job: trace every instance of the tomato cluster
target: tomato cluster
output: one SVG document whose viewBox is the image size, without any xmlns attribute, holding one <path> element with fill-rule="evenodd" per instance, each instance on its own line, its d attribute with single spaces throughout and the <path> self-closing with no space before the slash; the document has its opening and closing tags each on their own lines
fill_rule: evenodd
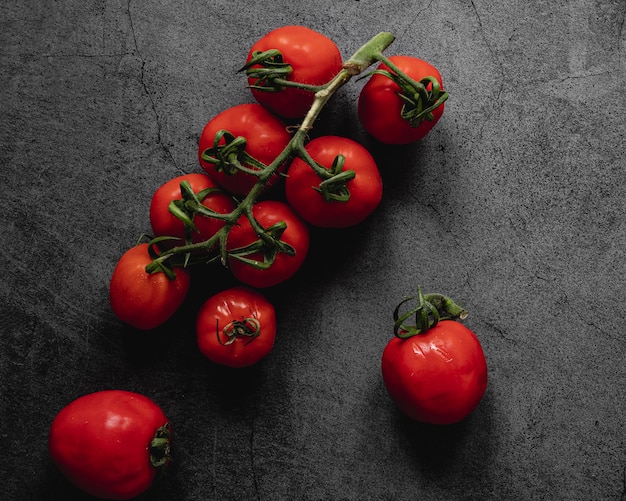
<svg viewBox="0 0 626 501">
<path fill-rule="evenodd" d="M 258 289 L 276 286 L 294 276 L 307 258 L 311 228 L 345 228 L 361 223 L 375 211 L 382 199 L 382 180 L 376 161 L 365 147 L 351 138 L 327 134 L 310 139 L 310 132 L 324 104 L 338 87 L 373 64 L 379 63 L 358 97 L 358 117 L 365 131 L 384 144 L 404 144 L 421 140 L 441 117 L 447 96 L 438 70 L 425 61 L 407 56 L 384 57 L 381 49 L 393 40 L 392 34 L 381 33 L 344 63 L 336 43 L 322 34 L 302 26 L 286 26 L 272 31 L 252 45 L 243 67 L 254 102 L 236 105 L 218 113 L 205 124 L 198 142 L 199 171 L 169 179 L 155 190 L 148 210 L 152 236 L 123 253 L 113 272 L 109 286 L 111 310 L 120 320 L 140 330 L 152 329 L 168 321 L 188 296 L 194 265 L 220 263 L 228 268 L 240 285 L 228 287 L 206 299 L 198 311 L 195 324 L 198 349 L 209 361 L 237 369 L 258 363 L 272 350 L 276 337 L 275 308 Z M 127 392 L 107 391 L 82 397 L 60 411 L 50 430 L 50 452 L 59 469 L 80 488 L 101 498 L 128 499 L 148 489 L 157 470 L 169 463 L 170 426 L 161 410 L 148 398 Z M 486 366 L 476 337 L 460 324 L 447 320 L 409 341 L 400 337 L 393 339 L 383 354 L 383 379 L 398 406 L 414 419 L 440 423 L 455 422 L 468 414 L 479 403 L 486 384 Z M 440 319 L 436 309 L 429 313 Z M 448 359 L 437 358 L 444 351 Z"/>
</svg>

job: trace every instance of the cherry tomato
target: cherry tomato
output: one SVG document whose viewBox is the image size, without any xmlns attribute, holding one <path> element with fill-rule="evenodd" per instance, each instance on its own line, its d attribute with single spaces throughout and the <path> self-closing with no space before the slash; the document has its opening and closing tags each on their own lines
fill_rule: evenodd
<svg viewBox="0 0 626 501">
<path fill-rule="evenodd" d="M 227 160 L 236 159 L 245 167 L 254 170 L 260 169 L 244 157 L 244 153 L 266 166 L 272 163 L 279 154 L 285 149 L 291 138 L 286 126 L 281 120 L 259 104 L 253 103 L 234 106 L 218 114 L 206 124 L 199 140 L 199 147 L 198 152 L 200 165 L 215 182 L 231 194 L 245 196 L 256 183 L 258 179 L 256 175 L 236 170 L 231 173 L 228 172 L 229 166 L 217 165 L 203 157 L 204 152 L 215 161 L 219 160 L 218 152 L 213 151 L 216 136 L 220 131 L 225 130 L 232 136 L 222 137 L 217 144 L 222 147 L 231 143 L 232 149 L 225 154 Z M 238 137 L 245 138 L 245 144 L 240 145 L 244 152 L 235 148 L 236 143 L 229 142 Z M 278 181 L 279 175 L 274 175 L 266 186 L 270 186 Z M 278 171 L 284 170 L 284 164 Z"/>
<path fill-rule="evenodd" d="M 275 58 L 270 67 L 276 68 L 276 63 L 290 66 L 291 70 L 287 75 L 281 76 L 286 80 L 315 86 L 319 86 L 327 83 L 341 71 L 343 63 L 339 49 L 333 41 L 320 33 L 305 27 L 296 25 L 280 27 L 270 32 L 253 44 L 247 58 L 248 65 L 256 53 L 262 53 L 274 49 L 278 50 L 282 56 L 278 62 Z M 310 108 L 314 98 L 314 91 L 285 87 L 277 91 L 261 90 L 269 87 L 270 82 L 264 82 L 262 78 L 252 76 L 247 79 L 254 98 L 260 103 L 277 114 L 286 118 L 299 118 L 304 116 Z M 259 68 L 260 64 L 252 64 L 251 70 Z"/>
<path fill-rule="evenodd" d="M 174 216 L 169 209 L 170 202 L 182 199 L 180 184 L 185 180 L 189 183 L 194 193 L 198 194 L 204 190 L 211 189 L 216 190 L 209 193 L 201 201 L 204 206 L 222 214 L 227 214 L 233 211 L 235 207 L 232 198 L 228 195 L 220 191 L 208 175 L 199 173 L 193 173 L 172 178 L 158 188 L 153 195 L 150 206 L 150 222 L 155 236 L 170 236 L 185 240 L 185 226 L 182 220 Z M 199 214 L 195 214 L 192 219 L 197 231 L 192 233 L 192 242 L 202 242 L 214 235 L 224 224 L 223 220 Z"/>
<path fill-rule="evenodd" d="M 374 74 L 362 89 L 358 102 L 358 117 L 366 131 L 384 144 L 406 144 L 415 142 L 421 139 L 433 128 L 444 112 L 444 104 L 442 103 L 432 111 L 432 120 L 424 119 L 416 127 L 412 126 L 411 121 L 402 117 L 402 109 L 407 102 L 400 97 L 401 89 L 399 85 L 390 78 L 381 74 Z M 426 77 L 434 77 L 443 90 L 443 86 L 440 73 L 436 68 L 427 62 L 411 56 L 392 56 L 388 59 L 404 73 L 417 82 Z M 377 69 L 391 71 L 386 64 L 381 64 Z M 425 89 L 432 90 L 432 84 L 428 84 Z"/>
<path fill-rule="evenodd" d="M 341 228 L 356 224 L 364 220 L 380 203 L 382 196 L 382 180 L 375 161 L 369 152 L 360 144 L 350 139 L 336 136 L 323 136 L 310 141 L 305 148 L 314 160 L 329 170 L 338 155 L 342 155 L 345 160 L 341 171 L 353 170 L 356 176 L 345 184 L 349 194 L 348 201 L 327 200 L 319 188 L 322 180 L 308 164 L 300 158 L 296 158 L 289 168 L 285 183 L 287 201 L 304 220 L 315 226 Z"/>
<path fill-rule="evenodd" d="M 443 320 L 423 334 L 418 334 L 405 339 L 394 337 L 387 345 L 382 356 L 382 376 L 388 392 L 399 408 L 414 420 L 435 424 L 451 424 L 462 420 L 476 408 L 483 396 L 487 385 L 487 366 L 482 348 L 475 334 L 461 323 L 453 320 Z"/>
<path fill-rule="evenodd" d="M 109 289 L 110 302 L 113 313 L 121 320 L 139 329 L 146 330 L 154 328 L 160 325 L 170 318 L 184 301 L 190 286 L 190 276 L 188 270 L 178 267 L 174 269 L 176 279 L 170 280 L 163 272 L 151 273 L 146 272 L 146 266 L 152 262 L 147 243 L 142 243 L 130 249 L 122 255 L 113 272 Z"/>
<path fill-rule="evenodd" d="M 198 347 L 207 358 L 216 363 L 235 368 L 247 367 L 258 362 L 268 354 L 273 347 L 276 335 L 275 307 L 261 294 L 253 289 L 237 286 L 220 292 L 212 296 L 201 306 L 197 319 L 196 326 Z"/>
<path fill-rule="evenodd" d="M 243 283 L 253 287 L 261 288 L 276 285 L 290 278 L 302 265 L 308 252 L 310 238 L 308 227 L 286 203 L 272 200 L 265 200 L 255 204 L 251 210 L 254 217 L 262 227 L 268 229 L 281 222 L 286 223 L 286 229 L 278 237 L 279 245 L 286 245 L 294 252 L 290 253 L 279 249 L 271 265 L 263 269 L 258 268 L 233 256 L 229 256 L 228 265 L 234 276 Z M 227 237 L 227 251 L 243 248 L 260 239 L 246 215 L 242 215 Z M 271 253 L 271 249 L 264 252 L 258 251 L 243 257 L 258 263 L 268 262 L 267 255 Z"/>
<path fill-rule="evenodd" d="M 65 477 L 73 484 L 87 493 L 100 498 L 115 500 L 125 500 L 133 498 L 146 491 L 152 484 L 158 469 L 167 468 L 169 461 L 170 426 L 164 412 L 148 397 L 132 392 L 116 390 L 106 390 L 85 395 L 75 400 L 61 410 L 53 420 L 49 433 L 49 452 L 53 461 Z"/>
</svg>

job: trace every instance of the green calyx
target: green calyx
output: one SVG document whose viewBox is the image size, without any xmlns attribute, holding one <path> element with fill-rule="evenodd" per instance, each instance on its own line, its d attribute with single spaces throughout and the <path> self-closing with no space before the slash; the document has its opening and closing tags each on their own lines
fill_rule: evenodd
<svg viewBox="0 0 626 501">
<path fill-rule="evenodd" d="M 233 175 L 241 171 L 248 174 L 259 176 L 261 172 L 267 169 L 267 166 L 250 155 L 246 151 L 247 142 L 246 138 L 240 136 L 236 137 L 230 132 L 226 130 L 221 130 L 216 133 L 212 147 L 202 152 L 201 157 L 203 161 L 213 164 L 218 172 L 223 172 L 228 175 Z"/>
<path fill-rule="evenodd" d="M 148 448 L 150 464 L 160 473 L 163 473 L 171 461 L 170 451 L 171 433 L 171 428 L 169 423 L 166 424 L 157 429 L 153 438 L 150 443 Z"/>
<path fill-rule="evenodd" d="M 463 319 L 467 317 L 468 313 L 465 309 L 456 304 L 451 298 L 437 293 L 427 294 L 423 295 L 421 289 L 418 285 L 417 296 L 406 297 L 395 309 L 393 313 L 394 323 L 394 334 L 398 337 L 404 339 L 427 332 L 430 329 L 436 326 L 440 320 Z M 417 306 L 413 308 L 401 315 L 399 313 L 402 306 L 408 302 L 417 300 Z M 410 317 L 414 317 L 416 323 L 412 324 L 404 324 Z"/>
<path fill-rule="evenodd" d="M 281 236 L 287 228 L 287 224 L 282 220 L 267 228 L 262 227 L 251 214 L 248 214 L 248 218 L 259 239 L 246 246 L 228 251 L 228 256 L 243 262 L 256 269 L 267 269 L 271 267 L 279 253 L 283 253 L 289 256 L 295 256 L 296 251 L 292 246 L 281 240 Z M 251 255 L 260 255 L 262 260 L 250 258 Z"/>
<path fill-rule="evenodd" d="M 266 92 L 277 92 L 285 88 L 288 76 L 292 73 L 293 69 L 289 64 L 284 62 L 282 53 L 277 48 L 265 51 L 256 51 L 252 53 L 251 58 L 239 71 L 245 71 L 247 78 L 256 79 L 254 84 L 250 85 L 250 88 Z"/>
<path fill-rule="evenodd" d="M 308 156 L 304 159 L 322 179 L 319 185 L 313 188 L 321 194 L 326 202 L 338 202 L 345 203 L 349 201 L 350 197 L 350 192 L 347 186 L 348 182 L 356 177 L 356 173 L 352 170 L 342 170 L 346 159 L 341 153 L 334 160 L 329 170 L 316 163 L 312 158 Z"/>
<path fill-rule="evenodd" d="M 218 320 L 216 320 L 216 333 L 218 342 L 222 345 L 227 346 L 235 342 L 236 338 L 242 338 L 246 339 L 244 346 L 250 343 L 261 334 L 261 325 L 258 319 L 254 317 L 248 317 L 241 320 L 234 320 L 226 325 L 222 330 L 222 334 L 227 339 L 223 342 L 219 329 Z"/>
<path fill-rule="evenodd" d="M 380 60 L 392 71 L 377 69 L 370 74 L 380 74 L 390 79 L 398 85 L 400 89 L 398 96 L 402 99 L 403 103 L 401 114 L 402 118 L 410 122 L 412 127 L 417 127 L 425 120 L 432 121 L 434 117 L 432 112 L 448 99 L 448 93 L 442 90 L 438 80 L 432 76 L 427 76 L 418 81 L 412 79 L 402 71 L 387 58 L 383 56 Z"/>
</svg>

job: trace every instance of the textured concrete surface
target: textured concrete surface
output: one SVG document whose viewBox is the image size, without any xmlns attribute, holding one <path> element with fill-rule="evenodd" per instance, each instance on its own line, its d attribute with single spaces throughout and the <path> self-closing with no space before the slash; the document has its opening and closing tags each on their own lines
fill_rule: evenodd
<svg viewBox="0 0 626 501">
<path fill-rule="evenodd" d="M 102 2 L 24 0 L 0 4 L 0 222 L 2 273 L 0 284 L 0 360 L 3 500 L 82 499 L 54 469 L 46 452 L 47 429 L 57 410 L 82 394 L 110 387 L 143 392 L 162 406 L 176 429 L 172 474 L 142 500 L 625 500 L 626 451 L 625 214 L 625 3 L 621 0 L 529 2 L 352 0 L 326 1 Z M 223 270 L 207 272 L 183 311 L 155 333 L 141 334 L 120 324 L 109 311 L 107 285 L 116 260 L 149 226 L 147 208 L 153 189 L 178 174 L 197 171 L 196 144 L 205 121 L 229 106 L 252 100 L 238 69 L 252 43 L 272 27 L 303 23 L 334 39 L 346 58 L 378 31 L 391 31 L 398 37 L 386 54 L 416 54 L 439 67 L 451 96 L 442 119 L 422 144 L 385 149 L 366 136 L 356 120 L 356 99 L 363 82 L 348 82 L 325 111 L 315 132 L 347 135 L 371 148 L 383 172 L 385 195 L 379 210 L 361 226 L 345 232 L 314 232 L 310 258 L 295 279 L 268 292 L 279 314 L 279 339 L 270 357 L 252 370 L 234 373 L 210 365 L 196 350 L 193 326 L 195 310 L 208 295 L 231 282 Z M 450 294 L 471 311 L 466 323 L 480 336 L 489 365 L 489 388 L 479 408 L 460 425 L 440 428 L 410 423 L 394 408 L 383 387 L 379 366 L 381 351 L 392 335 L 391 310 L 420 283 L 425 290 Z"/>
</svg>

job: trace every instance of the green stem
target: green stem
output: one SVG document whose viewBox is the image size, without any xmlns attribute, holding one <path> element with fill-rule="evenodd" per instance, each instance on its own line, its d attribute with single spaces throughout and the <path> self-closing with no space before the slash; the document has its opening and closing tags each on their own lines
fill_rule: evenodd
<svg viewBox="0 0 626 501">
<path fill-rule="evenodd" d="M 329 172 L 313 160 L 304 148 L 308 133 L 313 127 L 322 110 L 338 90 L 354 76 L 360 74 L 383 57 L 382 53 L 395 39 L 394 35 L 388 32 L 381 32 L 368 41 L 343 64 L 342 70 L 326 84 L 315 88 L 314 100 L 309 110 L 284 150 L 267 166 L 252 173 L 259 178 L 256 183 L 230 214 L 219 215 L 226 223 L 217 233 L 204 242 L 181 245 L 166 250 L 145 268 L 150 273 L 161 271 L 167 261 L 171 261 L 176 255 L 187 255 L 185 262 L 190 260 L 190 254 L 199 250 L 212 251 L 219 242 L 219 255 L 225 265 L 228 254 L 226 247 L 226 238 L 230 230 L 243 214 L 247 215 L 256 232 L 264 232 L 263 228 L 255 227 L 254 219 L 251 215 L 252 207 L 272 177 L 291 157 L 299 156 L 309 163 L 322 179 L 329 179 Z M 344 178 L 351 178 L 348 170 Z M 215 260 L 215 256 L 203 261 Z"/>
<path fill-rule="evenodd" d="M 393 313 L 394 323 L 394 332 L 397 337 L 404 339 L 427 332 L 430 329 L 436 326 L 440 320 L 464 319 L 468 316 L 468 312 L 463 308 L 455 303 L 451 298 L 438 293 L 422 294 L 421 288 L 418 285 L 417 296 L 406 297 L 396 308 Z M 400 310 L 403 305 L 413 300 L 417 300 L 417 306 L 413 308 L 401 315 Z M 414 317 L 416 323 L 410 324 L 405 323 L 410 317 Z"/>
</svg>

